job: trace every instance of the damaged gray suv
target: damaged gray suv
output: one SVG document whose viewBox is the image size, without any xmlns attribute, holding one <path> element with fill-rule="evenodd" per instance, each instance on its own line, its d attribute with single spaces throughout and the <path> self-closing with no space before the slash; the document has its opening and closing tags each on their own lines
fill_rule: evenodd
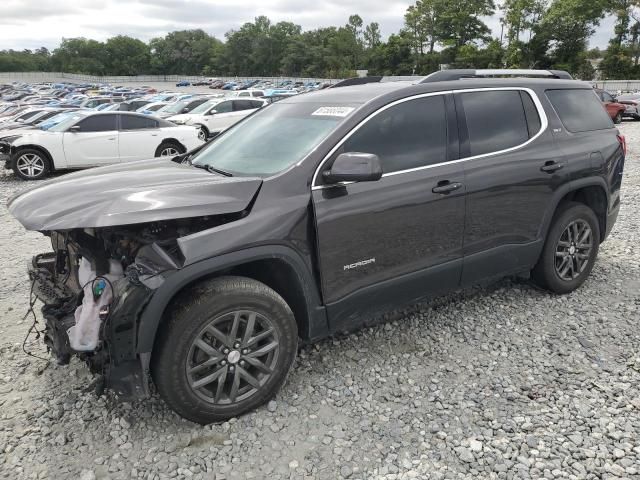
<svg viewBox="0 0 640 480">
<path fill-rule="evenodd" d="M 618 214 L 626 145 L 588 84 L 571 80 L 565 72 L 534 71 L 526 78 L 481 78 L 509 73 L 450 70 L 415 81 L 383 82 L 334 88 L 284 99 L 246 118 L 203 147 L 173 158 L 126 163 L 66 175 L 30 189 L 9 200 L 9 210 L 27 229 L 38 231 L 51 238 L 52 251 L 34 256 L 29 270 L 33 294 L 43 302 L 46 346 L 61 365 L 79 355 L 102 380 L 101 384 L 127 399 L 148 397 L 152 380 L 162 398 L 182 416 L 199 423 L 217 422 L 247 412 L 271 398 L 284 382 L 301 342 L 311 342 L 370 323 L 384 311 L 486 280 L 512 274 L 529 274 L 540 286 L 559 294 L 571 292 L 586 280 Z"/>
</svg>

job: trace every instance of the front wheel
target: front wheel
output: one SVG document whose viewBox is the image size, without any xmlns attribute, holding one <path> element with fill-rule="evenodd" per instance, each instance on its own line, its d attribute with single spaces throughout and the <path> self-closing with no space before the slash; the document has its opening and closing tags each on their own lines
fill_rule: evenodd
<svg viewBox="0 0 640 480">
<path fill-rule="evenodd" d="M 544 288 L 560 294 L 568 293 L 579 287 L 589 275 L 594 265 L 598 253 L 600 240 L 600 231 L 598 219 L 592 209 L 582 203 L 570 202 L 560 207 L 555 216 L 547 237 L 541 256 L 532 272 L 534 281 Z"/>
<path fill-rule="evenodd" d="M 32 149 L 25 149 L 17 152 L 13 164 L 13 171 L 18 177 L 24 180 L 39 180 L 47 177 L 50 171 L 50 160 L 40 150 Z"/>
<path fill-rule="evenodd" d="M 622 121 L 622 112 L 618 112 L 616 116 L 614 117 L 613 122 L 616 124 L 620 124 Z"/>
<path fill-rule="evenodd" d="M 152 376 L 162 398 L 181 416 L 198 423 L 205 424 L 226 420 L 252 410 L 270 399 L 283 384 L 297 352 L 297 327 L 292 311 L 282 297 L 265 285 L 255 280 L 242 277 L 220 277 L 197 286 L 175 300 L 157 341 L 152 356 Z"/>
</svg>

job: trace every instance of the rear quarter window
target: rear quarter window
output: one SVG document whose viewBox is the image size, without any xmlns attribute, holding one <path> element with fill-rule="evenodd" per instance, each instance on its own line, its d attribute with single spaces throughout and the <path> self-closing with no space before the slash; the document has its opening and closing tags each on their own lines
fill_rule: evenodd
<svg viewBox="0 0 640 480">
<path fill-rule="evenodd" d="M 571 132 L 575 133 L 598 130 L 613 128 L 613 124 L 609 116 L 603 106 L 600 100 L 593 90 L 587 89 L 560 89 L 556 90 L 547 90 L 546 94 L 566 129 Z"/>
</svg>

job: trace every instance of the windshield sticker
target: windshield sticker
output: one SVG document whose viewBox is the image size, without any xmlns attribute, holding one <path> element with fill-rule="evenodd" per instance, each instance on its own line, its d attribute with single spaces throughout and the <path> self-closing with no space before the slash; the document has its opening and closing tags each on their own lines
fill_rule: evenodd
<svg viewBox="0 0 640 480">
<path fill-rule="evenodd" d="M 312 115 L 328 116 L 345 117 L 355 109 L 352 107 L 321 107 L 312 113 Z"/>
</svg>

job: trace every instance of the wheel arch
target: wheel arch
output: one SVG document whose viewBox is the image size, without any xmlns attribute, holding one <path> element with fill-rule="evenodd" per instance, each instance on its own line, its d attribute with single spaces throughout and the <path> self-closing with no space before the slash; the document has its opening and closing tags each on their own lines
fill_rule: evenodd
<svg viewBox="0 0 640 480">
<path fill-rule="evenodd" d="M 164 320 L 164 314 L 173 299 L 186 289 L 200 282 L 220 276 L 228 275 L 243 276 L 261 281 L 281 295 L 293 311 L 297 323 L 300 336 L 306 341 L 324 337 L 328 334 L 328 328 L 325 310 L 314 287 L 315 282 L 304 262 L 297 253 L 288 247 L 276 246 L 263 246 L 227 254 L 202 261 L 188 266 L 167 277 L 165 281 L 152 296 L 139 320 L 136 349 L 138 354 L 152 352 L 157 334 Z"/>
<path fill-rule="evenodd" d="M 54 164 L 53 157 L 49 151 L 44 147 L 40 145 L 34 144 L 26 144 L 24 145 L 20 145 L 16 147 L 14 152 L 11 157 L 11 166 L 15 165 L 15 161 L 17 158 L 20 151 L 27 149 L 32 149 L 37 150 L 44 154 L 49 162 L 50 168 L 52 172 L 56 169 Z"/>
<path fill-rule="evenodd" d="M 156 150 L 158 150 L 163 144 L 170 143 L 174 143 L 180 146 L 184 151 L 183 153 L 187 151 L 187 149 L 185 145 L 177 139 L 173 137 L 168 137 L 162 139 Z"/>
<path fill-rule="evenodd" d="M 545 239 L 549 230 L 554 216 L 560 206 L 564 203 L 572 201 L 582 203 L 586 205 L 592 209 L 598 218 L 600 229 L 600 241 L 602 242 L 606 235 L 606 224 L 610 198 L 605 180 L 600 177 L 581 179 L 570 182 L 558 189 L 544 219 L 541 238 Z"/>
</svg>

